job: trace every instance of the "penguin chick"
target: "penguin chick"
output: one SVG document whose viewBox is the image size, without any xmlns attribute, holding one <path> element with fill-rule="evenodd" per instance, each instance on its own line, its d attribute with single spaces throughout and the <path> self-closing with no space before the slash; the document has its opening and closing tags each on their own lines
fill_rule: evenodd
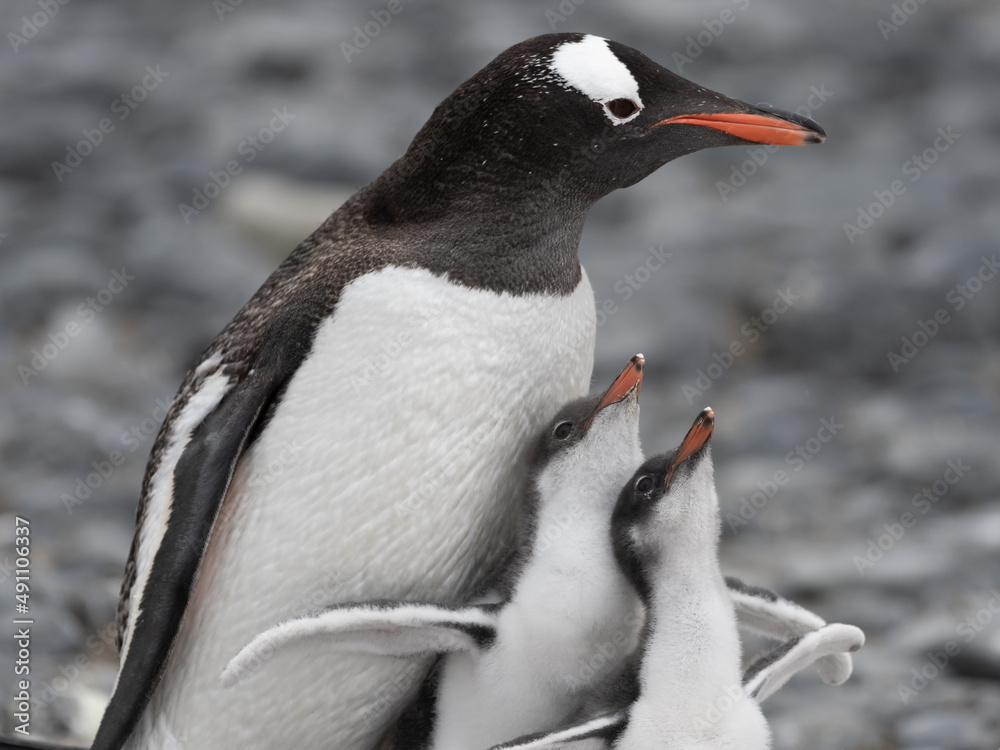
<svg viewBox="0 0 1000 750">
<path fill-rule="evenodd" d="M 704 409 L 676 451 L 647 460 L 624 488 L 613 515 L 612 530 L 616 557 L 648 609 L 640 663 L 615 686 L 628 700 L 620 708 L 550 733 L 525 737 L 496 747 L 508 750 L 542 750 L 588 739 L 616 750 L 717 750 L 736 747 L 746 750 L 770 749 L 770 731 L 759 705 L 801 668 L 823 656 L 858 650 L 865 640 L 862 631 L 850 625 L 832 624 L 791 640 L 756 661 L 741 675 L 741 652 L 732 593 L 720 571 L 717 557 L 720 519 L 709 446 L 714 424 L 714 412 Z"/>
</svg>

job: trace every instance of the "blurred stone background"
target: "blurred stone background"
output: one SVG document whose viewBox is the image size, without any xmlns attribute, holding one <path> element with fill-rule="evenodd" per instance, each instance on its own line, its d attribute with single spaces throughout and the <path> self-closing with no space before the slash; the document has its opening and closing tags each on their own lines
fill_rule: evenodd
<svg viewBox="0 0 1000 750">
<path fill-rule="evenodd" d="M 115 659 L 109 633 L 146 457 L 163 411 L 189 365 L 283 257 L 342 200 L 397 158 L 437 103 L 506 46 L 551 30 L 591 32 L 629 44 L 694 81 L 741 99 L 810 112 L 830 134 L 826 145 L 800 149 L 729 148 L 684 157 L 635 187 L 608 197 L 592 211 L 580 250 L 601 308 L 595 383 L 605 383 L 636 350 L 649 361 L 643 396 L 643 442 L 651 453 L 675 444 L 701 406 L 717 409 L 716 462 L 725 520 L 725 570 L 793 597 L 829 618 L 861 625 L 869 636 L 849 685 L 829 689 L 809 670 L 766 704 L 778 748 L 968 750 L 1000 746 L 1000 289 L 996 257 L 1000 222 L 1000 4 L 986 0 L 810 0 L 409 2 L 382 27 L 369 24 L 388 3 L 240 0 L 5 0 L 0 9 L 0 420 L 0 611 L 14 613 L 14 516 L 31 520 L 33 737 L 87 743 L 114 679 Z M 13 637 L 0 637 L 0 731 L 12 733 Z M 232 159 L 240 170 L 197 214 L 180 211 Z M 348 56 L 343 51 L 365 25 L 379 32 Z M 276 110 L 287 113 L 282 131 L 263 135 Z M 653 250 L 671 256 L 653 271 L 646 264 Z"/>
</svg>

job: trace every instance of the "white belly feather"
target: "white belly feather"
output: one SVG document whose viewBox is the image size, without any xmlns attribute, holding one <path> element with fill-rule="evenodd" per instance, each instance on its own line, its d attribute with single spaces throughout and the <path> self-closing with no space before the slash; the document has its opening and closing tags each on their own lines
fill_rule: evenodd
<svg viewBox="0 0 1000 750">
<path fill-rule="evenodd" d="M 513 506 L 533 433 L 566 401 L 587 392 L 592 368 L 595 325 L 593 294 L 586 274 L 571 296 L 514 296 L 458 286 L 423 270 L 390 267 L 355 280 L 343 290 L 335 315 L 320 325 L 311 354 L 296 373 L 267 428 L 240 463 L 163 680 L 131 741 L 134 748 L 205 749 L 299 747 L 351 750 L 370 748 L 416 687 L 425 665 L 397 659 L 314 652 L 281 653 L 231 690 L 222 690 L 218 679 L 225 662 L 261 630 L 326 603 L 384 598 L 456 602 L 494 566 L 513 537 Z"/>
</svg>

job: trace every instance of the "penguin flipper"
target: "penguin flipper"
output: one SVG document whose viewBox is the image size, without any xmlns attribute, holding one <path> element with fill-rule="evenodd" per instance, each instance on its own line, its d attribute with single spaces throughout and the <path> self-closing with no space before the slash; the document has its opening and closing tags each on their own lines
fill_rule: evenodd
<svg viewBox="0 0 1000 750">
<path fill-rule="evenodd" d="M 749 697 L 760 703 L 781 688 L 794 674 L 823 656 L 856 651 L 864 644 L 865 636 L 858 627 L 839 623 L 827 625 L 819 629 L 792 639 L 763 655 L 750 665 L 743 677 L 744 690 Z"/>
<path fill-rule="evenodd" d="M 277 651 L 293 646 L 318 646 L 338 651 L 359 652 L 400 657 L 480 650 L 489 646 L 496 636 L 497 605 L 454 607 L 431 604 L 400 602 L 372 602 L 363 604 L 347 604 L 333 606 L 316 615 L 285 621 L 257 635 L 226 665 L 221 676 L 222 685 L 228 688 L 258 669 Z"/>
<path fill-rule="evenodd" d="M 140 596 L 136 616 L 131 624 L 114 690 L 90 750 L 120 750 L 136 727 L 159 682 L 192 593 L 212 529 L 240 459 L 265 414 L 304 357 L 306 346 L 301 338 L 288 334 L 299 323 L 288 314 L 275 316 L 247 374 L 227 388 L 215 407 L 197 424 L 191 428 L 190 437 L 173 468 L 169 515 L 142 591 L 132 591 L 131 596 Z"/>
<path fill-rule="evenodd" d="M 765 588 L 749 585 L 737 578 L 729 576 L 725 579 L 736 614 L 740 626 L 768 637 L 782 641 L 817 630 L 827 625 L 826 621 L 811 611 Z M 852 657 L 847 653 L 840 652 L 820 657 L 815 663 L 817 671 L 824 682 L 831 685 L 840 685 L 849 678 L 853 670 Z"/>
<path fill-rule="evenodd" d="M 575 725 L 550 732 L 526 735 L 511 741 L 493 746 L 490 750 L 550 750 L 588 739 L 598 739 L 606 741 L 609 745 L 623 733 L 628 721 L 628 711 L 623 709 L 596 717 Z"/>
</svg>

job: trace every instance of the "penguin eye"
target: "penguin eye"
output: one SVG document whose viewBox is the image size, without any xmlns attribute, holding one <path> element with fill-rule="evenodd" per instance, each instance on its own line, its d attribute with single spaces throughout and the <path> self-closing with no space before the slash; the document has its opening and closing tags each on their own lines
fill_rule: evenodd
<svg viewBox="0 0 1000 750">
<path fill-rule="evenodd" d="M 570 436 L 573 428 L 573 422 L 565 421 L 557 425 L 554 430 L 553 435 L 557 440 L 563 440 Z"/>
<path fill-rule="evenodd" d="M 640 477 L 636 482 L 635 487 L 636 492 L 643 494 L 648 493 L 653 487 L 654 483 L 652 478 L 649 475 Z"/>
<path fill-rule="evenodd" d="M 605 106 L 612 115 L 620 119 L 625 119 L 637 112 L 639 108 L 637 104 L 631 100 L 626 98 L 620 98 L 605 103 Z"/>
</svg>

